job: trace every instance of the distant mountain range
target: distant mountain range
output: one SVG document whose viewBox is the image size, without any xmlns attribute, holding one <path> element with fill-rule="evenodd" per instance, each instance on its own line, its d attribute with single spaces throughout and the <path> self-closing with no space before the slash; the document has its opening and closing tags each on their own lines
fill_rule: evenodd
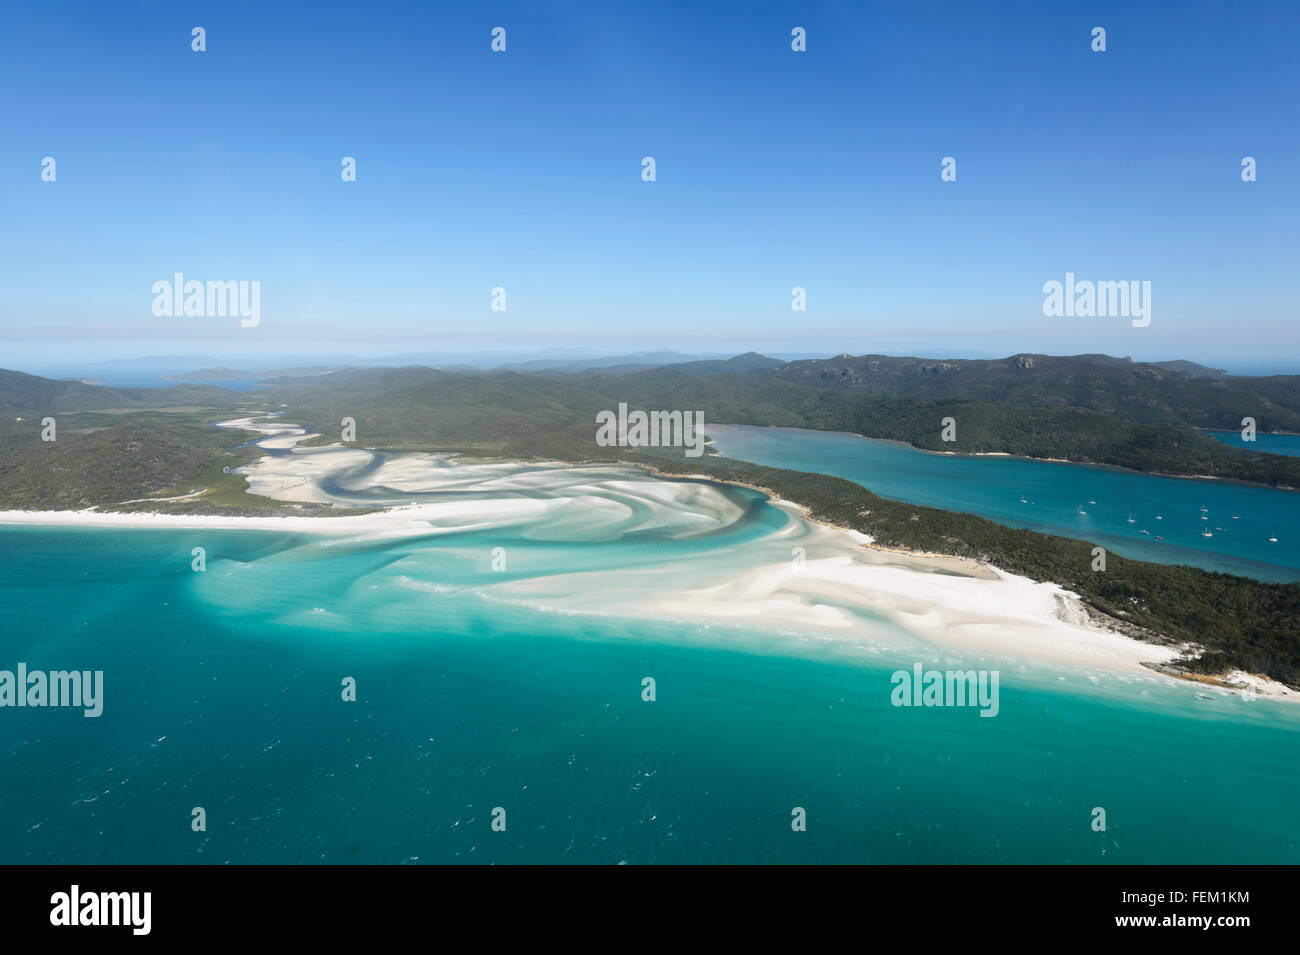
<svg viewBox="0 0 1300 955">
<path fill-rule="evenodd" d="M 688 354 L 664 349 L 615 355 L 582 355 L 555 349 L 510 352 L 496 351 L 435 353 L 414 352 L 366 358 L 353 355 L 301 355 L 254 359 L 219 359 L 209 356 L 157 356 L 44 366 L 30 369 L 32 373 L 49 378 L 101 378 L 109 381 L 129 379 L 157 378 L 175 381 L 222 380 L 246 380 L 266 376 L 277 377 L 316 373 L 322 369 L 337 370 L 345 368 L 404 366 L 414 364 L 454 370 L 477 370 L 501 368 L 524 371 L 563 370 L 574 371 L 600 367 L 627 366 L 646 367 L 728 357 L 724 354 Z M 808 354 L 784 355 L 790 359 L 812 357 Z"/>
<path fill-rule="evenodd" d="M 1231 478 L 1289 488 L 1300 488 L 1300 459 L 1258 452 L 1214 441 L 1192 425 L 1237 428 L 1242 416 L 1256 417 L 1260 430 L 1300 431 L 1300 376 L 1228 377 L 1189 363 L 1142 363 L 1104 355 L 1058 356 L 1023 354 L 997 359 L 924 359 L 869 355 L 793 360 L 747 353 L 640 368 L 625 362 L 576 370 L 448 370 L 419 366 L 354 368 L 278 379 L 252 393 L 190 383 L 163 388 L 112 388 L 0 370 L 0 508 L 160 508 L 179 513 L 328 513 L 329 506 L 278 502 L 248 493 L 244 478 L 231 470 L 261 455 L 234 432 L 211 427 L 221 418 L 275 411 L 320 433 L 315 443 L 336 442 L 343 418 L 355 420 L 359 442 L 376 449 L 436 450 L 535 460 L 628 462 L 755 485 L 809 506 L 815 517 L 866 533 L 887 546 L 969 556 L 1033 578 L 1058 582 L 1125 625 L 1211 647 L 1205 666 L 1231 665 L 1300 685 L 1300 646 L 1296 640 L 1300 587 L 1113 557 L 1109 574 L 1089 572 L 1089 543 L 1000 526 L 975 516 L 887 500 L 855 483 L 818 474 L 764 467 L 714 455 L 686 459 L 675 449 L 601 447 L 594 442 L 594 416 L 623 402 L 640 409 L 702 410 L 707 423 L 775 425 L 853 432 L 939 452 L 999 452 L 1120 466 L 1140 471 Z M 956 443 L 942 443 L 940 422 L 949 415 L 960 421 Z M 42 417 L 57 417 L 58 441 L 41 440 Z"/>
<path fill-rule="evenodd" d="M 84 383 L 79 380 L 45 378 L 16 371 L 0 369 L 0 412 L 40 412 L 44 413 L 90 411 L 109 409 L 145 409 L 172 406 L 224 404 L 232 393 L 218 387 L 201 385 L 181 385 L 165 388 L 118 388 Z"/>
<path fill-rule="evenodd" d="M 705 421 L 836 430 L 901 441 L 929 450 L 1008 453 L 1113 465 L 1149 472 L 1223 477 L 1287 487 L 1300 487 L 1300 460 L 1228 447 L 1196 429 L 1238 429 L 1251 417 L 1259 430 L 1300 433 L 1300 376 L 1223 377 L 1218 370 L 1184 361 L 1145 363 L 1104 355 L 1059 356 L 1020 354 L 998 359 L 936 359 L 842 354 L 831 358 L 786 360 L 750 352 L 724 359 L 702 359 L 647 366 L 622 361 L 647 354 L 564 362 L 526 363 L 528 369 L 436 369 L 423 366 L 350 368 L 304 367 L 262 371 L 256 400 L 297 409 L 306 423 L 326 430 L 337 415 L 370 415 L 369 435 L 405 446 L 461 442 L 471 433 L 517 453 L 585 456 L 592 413 L 625 402 L 643 408 L 703 410 Z M 186 383 L 164 388 L 102 387 L 0 371 L 0 411 L 39 413 L 232 405 L 251 399 L 212 385 Z M 941 442 L 939 422 L 950 415 L 963 421 L 957 444 Z M 234 375 L 242 370 L 211 366 L 194 375 Z"/>
<path fill-rule="evenodd" d="M 319 365 L 315 366 L 278 369 L 253 370 L 222 367 L 204 368 L 178 374 L 162 375 L 163 380 L 179 382 L 210 382 L 256 380 L 271 378 L 297 378 L 330 373 L 349 366 L 343 365 Z"/>
<path fill-rule="evenodd" d="M 152 356 L 25 369 L 43 377 L 105 382 L 111 386 L 149 386 L 161 381 L 185 382 L 253 381 L 271 378 L 304 377 L 348 368 L 422 366 L 469 373 L 484 370 L 506 370 L 526 372 L 577 372 L 600 369 L 621 374 L 667 366 L 694 366 L 700 373 L 714 373 L 722 369 L 765 368 L 786 363 L 825 357 L 825 353 L 780 353 L 770 356 L 750 352 L 733 358 L 723 353 L 690 354 L 666 349 L 600 356 L 580 356 L 551 349 L 541 352 L 511 354 L 498 352 L 444 354 L 430 353 L 395 354 L 377 357 L 303 355 L 264 359 L 216 359 L 206 356 Z M 1228 377 L 1228 372 L 1185 360 L 1148 363 L 1155 367 L 1199 378 Z M 992 355 L 958 354 L 942 360 L 994 360 Z"/>
</svg>

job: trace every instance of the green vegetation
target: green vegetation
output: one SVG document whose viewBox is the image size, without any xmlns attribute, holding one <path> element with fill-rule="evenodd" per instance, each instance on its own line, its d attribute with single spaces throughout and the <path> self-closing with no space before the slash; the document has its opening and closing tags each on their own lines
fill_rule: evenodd
<svg viewBox="0 0 1300 955">
<path fill-rule="evenodd" d="M 806 505 L 815 519 L 867 533 L 883 546 L 974 558 L 1038 581 L 1053 581 L 1078 594 L 1089 606 L 1136 629 L 1135 634 L 1196 643 L 1218 652 L 1193 668 L 1201 672 L 1221 672 L 1225 664 L 1300 687 L 1300 584 L 1266 583 L 1196 568 L 1149 563 L 1108 554 L 1106 572 L 1092 572 L 1092 543 L 1006 527 L 980 517 L 887 500 L 852 482 L 835 477 L 765 467 L 713 456 L 700 459 L 624 453 L 622 459 L 652 465 L 667 473 L 702 473 L 714 478 L 765 487 L 784 498 Z"/>
<path fill-rule="evenodd" d="M 787 382 L 883 396 L 980 401 L 1020 407 L 1071 407 L 1095 411 L 1140 424 L 1237 429 L 1243 416 L 1255 417 L 1261 431 L 1300 431 L 1300 376 L 1203 378 L 1189 376 L 1164 366 L 1099 355 L 1061 357 L 1024 354 L 996 360 L 938 360 L 871 355 L 796 362 L 784 365 L 770 376 Z"/>
<path fill-rule="evenodd" d="M 1223 478 L 1300 489 L 1300 459 L 1231 447 L 1202 434 L 1197 427 L 1238 429 L 1243 416 L 1255 417 L 1260 430 L 1300 430 L 1300 378 L 1238 379 L 1194 379 L 1151 366 L 1122 362 L 1018 356 L 1032 365 L 1021 369 L 1013 358 L 1002 362 L 937 362 L 869 356 L 859 359 L 791 363 L 770 371 L 702 376 L 683 366 L 622 375 L 591 373 L 570 377 L 569 382 L 634 407 L 701 409 L 709 422 L 794 427 L 840 431 L 905 442 L 922 449 L 963 453 L 1001 452 L 1046 459 L 1117 466 L 1150 473 Z M 941 419 L 956 418 L 956 442 L 941 441 Z M 1059 378 L 1060 391 L 1050 390 Z"/>
<path fill-rule="evenodd" d="M 0 509 L 78 509 L 92 506 L 117 510 L 150 509 L 150 504 L 124 504 L 138 499 L 184 495 L 205 488 L 225 504 L 263 511 L 272 502 L 246 493 L 244 478 L 223 472 L 223 468 L 249 463 L 261 454 L 256 448 L 229 449 L 256 434 L 210 428 L 212 416 L 140 413 L 124 421 L 119 415 L 57 414 L 57 441 L 42 442 L 40 418 L 4 419 L 0 426 Z M 169 509 L 179 511 L 183 503 L 197 510 L 199 501 L 170 502 Z"/>
<path fill-rule="evenodd" d="M 1064 359 L 1024 356 L 999 362 L 935 362 L 877 357 L 783 364 L 760 356 L 741 356 L 726 362 L 709 361 L 620 373 L 607 370 L 577 373 L 453 372 L 421 368 L 350 370 L 268 390 L 273 401 L 324 413 L 325 433 L 335 434 L 342 416 L 369 415 L 364 433 L 384 441 L 405 433 L 424 441 L 463 441 L 471 424 L 488 447 L 517 439 L 527 428 L 562 429 L 573 412 L 587 417 L 625 400 L 631 407 L 703 410 L 706 422 L 794 427 L 850 432 L 904 442 L 926 450 L 966 453 L 997 452 L 1122 467 L 1150 473 L 1216 477 L 1300 489 L 1300 458 L 1249 451 L 1213 440 L 1192 426 L 1238 428 L 1242 417 L 1255 416 L 1260 430 L 1300 428 L 1300 378 L 1233 379 L 1193 378 L 1161 368 L 1097 356 Z M 956 442 L 942 442 L 940 420 L 950 416 L 957 420 Z M 1194 411 L 1198 400 L 1215 411 Z M 1050 387 L 1059 377 L 1061 392 L 1055 396 Z"/>
<path fill-rule="evenodd" d="M 1201 644 L 1211 650 L 1189 668 L 1210 674 L 1233 666 L 1300 686 L 1300 584 L 1270 584 L 1235 576 L 1109 556 L 1106 573 L 1091 572 L 1091 543 L 1009 528 L 981 518 L 887 500 L 850 481 L 719 458 L 596 447 L 593 415 L 622 401 L 643 408 L 703 409 L 706 421 L 830 428 L 904 440 L 936 450 L 953 450 L 938 441 L 938 419 L 949 414 L 958 419 L 958 451 L 1008 451 L 1178 473 L 1211 473 L 1297 487 L 1300 459 L 1245 452 L 1217 443 L 1182 424 L 1148 420 L 1161 408 L 1127 415 L 1082 403 L 1094 386 L 1064 379 L 1070 405 L 1025 406 L 989 399 L 1000 369 L 970 396 L 872 394 L 825 362 L 769 366 L 750 357 L 748 371 L 684 366 L 614 374 L 607 371 L 576 374 L 458 373 L 421 368 L 353 370 L 278 385 L 252 397 L 218 389 L 103 389 L 0 372 L 0 406 L 23 411 L 23 422 L 0 418 L 0 508 L 142 508 L 173 511 L 338 513 L 332 509 L 283 504 L 246 494 L 244 479 L 224 472 L 257 456 L 256 449 L 230 447 L 253 436 L 209 427 L 245 405 L 284 410 L 285 418 L 322 433 L 317 443 L 336 442 L 343 417 L 356 419 L 358 443 L 379 449 L 459 450 L 472 456 L 627 462 L 675 474 L 691 473 L 764 487 L 809 507 L 814 518 L 870 534 L 883 546 L 976 558 L 1032 579 L 1060 583 L 1135 636 Z M 1102 381 L 1149 381 L 1173 409 L 1197 388 L 1223 388 L 1216 414 L 1246 415 L 1239 406 L 1246 397 L 1271 401 L 1279 416 L 1255 415 L 1263 428 L 1296 405 L 1293 379 L 1192 379 L 1167 370 L 1108 359 Z M 58 411 L 58 441 L 47 445 L 38 439 L 46 400 Z M 126 505 L 120 502 L 187 494 L 199 487 L 209 491 L 199 499 Z M 891 370 L 895 378 L 912 373 L 942 377 L 956 372 L 917 367 Z M 826 372 L 846 384 L 791 382 Z M 1034 389 L 1008 387 L 1002 398 L 1025 399 Z M 208 398 L 209 411 L 190 411 L 200 397 Z M 1198 424 L 1225 426 L 1206 411 Z M 1144 401 L 1121 399 L 1130 412 Z M 1086 365 L 1085 359 L 1052 359 Z"/>
<path fill-rule="evenodd" d="M 7 415 L 34 413 L 41 415 L 109 409 L 149 409 L 190 406 L 228 406 L 240 396 L 228 390 L 210 386 L 180 385 L 164 389 L 146 388 L 116 388 L 88 385 L 75 381 L 47 379 L 0 368 L 0 413 Z"/>
<path fill-rule="evenodd" d="M 689 459 L 678 453 L 597 447 L 593 440 L 595 411 L 612 406 L 609 398 L 573 388 L 570 375 L 554 380 L 510 373 L 464 375 L 403 368 L 395 372 L 391 390 L 382 386 L 371 373 L 349 372 L 337 393 L 333 386 L 276 390 L 271 399 L 290 402 L 287 417 L 333 438 L 344 415 L 356 418 L 359 441 L 368 447 L 429 450 L 465 447 L 468 436 L 509 456 L 582 462 L 619 461 L 643 465 L 670 474 L 704 474 L 716 479 L 760 486 L 808 507 L 815 519 L 867 533 L 884 546 L 973 558 L 1032 579 L 1060 583 L 1135 637 L 1197 643 L 1216 652 L 1188 668 L 1219 673 L 1226 664 L 1300 687 L 1300 584 L 1274 584 L 1193 568 L 1137 561 L 1110 554 L 1104 574 L 1091 571 L 1093 543 L 1007 527 L 983 518 L 890 500 L 842 478 L 759 466 L 714 455 Z M 675 390 L 618 398 L 640 407 L 690 408 Z M 1067 427 L 1072 415 L 1093 426 L 1115 421 L 1095 412 L 1060 411 L 1059 427 Z M 959 420 L 978 432 L 981 413 L 1002 413 L 994 406 L 971 405 Z M 690 376 L 660 373 L 657 380 L 675 387 Z M 906 418 L 911 403 L 889 399 L 891 411 Z M 916 415 L 929 416 L 939 406 L 926 404 Z M 1146 428 L 1154 442 L 1161 440 L 1161 429 Z M 798 424 L 786 418 L 764 423 Z M 607 379 L 622 382 L 639 374 Z M 705 377 L 704 387 L 718 386 Z"/>
</svg>

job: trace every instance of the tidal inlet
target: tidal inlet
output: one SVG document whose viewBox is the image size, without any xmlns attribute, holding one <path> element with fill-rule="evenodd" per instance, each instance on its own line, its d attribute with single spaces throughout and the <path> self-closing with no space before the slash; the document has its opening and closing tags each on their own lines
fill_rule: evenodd
<svg viewBox="0 0 1300 955">
<path fill-rule="evenodd" d="M 866 535 L 812 521 L 803 508 L 755 487 L 625 465 L 472 459 L 460 454 L 369 450 L 353 445 L 299 446 L 314 434 L 269 415 L 220 421 L 228 430 L 259 432 L 257 460 L 238 469 L 253 494 L 291 506 L 339 509 L 330 516 L 218 516 L 88 510 L 4 512 L 0 529 L 15 655 L 33 669 L 74 658 L 104 676 L 96 718 L 41 722 L 39 707 L 17 708 L 9 753 L 29 770 L 11 774 L 0 804 L 17 825 L 0 835 L 0 854 L 9 861 L 192 862 L 1069 862 L 1290 859 L 1300 818 L 1293 796 L 1296 708 L 1285 686 L 1261 683 L 1258 697 L 1161 673 L 1181 648 L 1135 640 L 1095 620 L 1073 593 L 970 560 L 881 548 Z M 1205 813 L 1222 821 L 1192 847 L 1175 833 Z M 169 815 L 203 809 L 203 829 L 175 825 Z M 1183 794 L 1174 807 L 1160 797 L 1173 786 Z"/>
</svg>

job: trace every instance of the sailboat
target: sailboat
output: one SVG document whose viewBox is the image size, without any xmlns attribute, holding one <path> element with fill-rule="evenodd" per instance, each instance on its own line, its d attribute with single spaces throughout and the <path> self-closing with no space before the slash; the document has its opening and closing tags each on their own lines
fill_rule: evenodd
<svg viewBox="0 0 1300 955">
<path fill-rule="evenodd" d="M 1132 524 L 1136 523 L 1136 522 L 1131 513 L 1130 514 L 1127 519 L 1127 524 Z"/>
<path fill-rule="evenodd" d="M 1077 510 L 1077 514 L 1081 515 L 1086 516 L 1086 512 L 1083 507 L 1083 504 L 1080 504 Z"/>
<path fill-rule="evenodd" d="M 1201 533 L 1201 537 L 1209 538 L 1213 536 L 1212 532 L 1207 526 Z"/>
<path fill-rule="evenodd" d="M 1025 504 L 1023 503 L 1028 503 L 1027 499 L 1023 493 L 1020 499 L 1020 503 Z"/>
</svg>

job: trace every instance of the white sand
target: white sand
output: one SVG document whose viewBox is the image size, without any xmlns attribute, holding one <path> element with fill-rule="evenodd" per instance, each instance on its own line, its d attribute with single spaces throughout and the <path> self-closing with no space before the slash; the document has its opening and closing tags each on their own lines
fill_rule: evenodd
<svg viewBox="0 0 1300 955">
<path fill-rule="evenodd" d="M 1140 642 L 1092 625 L 1077 596 L 1051 583 L 1038 583 L 966 560 L 875 549 L 869 536 L 812 523 L 798 504 L 776 501 L 792 518 L 787 526 L 736 545 L 721 560 L 717 548 L 645 566 L 562 572 L 483 583 L 494 598 L 560 611 L 739 624 L 861 643 L 881 636 L 880 619 L 907 633 L 923 648 L 1155 677 L 1141 662 L 1169 662 L 1178 650 Z M 334 517 L 241 517 L 106 513 L 97 511 L 0 511 L 0 523 L 54 526 L 271 530 L 356 540 L 426 536 L 499 528 L 540 540 L 598 542 L 649 529 L 685 542 L 727 528 L 742 518 L 742 510 L 718 485 L 702 482 L 661 480 L 633 467 L 503 463 L 459 464 L 451 456 L 419 453 L 382 455 L 359 448 L 337 445 L 266 456 L 245 468 L 252 492 L 280 500 L 356 505 L 361 502 L 328 493 L 321 485 L 328 478 L 353 493 L 380 490 L 377 513 Z M 289 424 L 241 418 L 221 426 L 261 431 L 263 448 L 292 449 L 308 432 Z M 403 494 L 438 493 L 438 499 L 400 505 Z M 1261 695 L 1281 695 L 1277 683 L 1255 681 Z M 379 462 L 364 474 L 348 475 Z"/>
</svg>

